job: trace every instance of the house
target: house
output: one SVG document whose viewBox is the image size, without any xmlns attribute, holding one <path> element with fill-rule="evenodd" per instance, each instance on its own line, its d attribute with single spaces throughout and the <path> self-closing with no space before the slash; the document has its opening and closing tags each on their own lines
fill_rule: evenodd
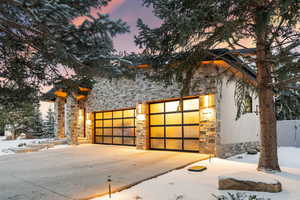
<svg viewBox="0 0 300 200">
<path fill-rule="evenodd" d="M 122 145 L 134 146 L 138 149 L 148 150 L 172 150 L 213 154 L 222 158 L 244 152 L 249 148 L 255 148 L 259 143 L 260 126 L 257 111 L 258 99 L 249 95 L 246 112 L 236 121 L 237 108 L 234 97 L 235 82 L 242 79 L 249 84 L 256 85 L 256 75 L 248 66 L 241 66 L 237 64 L 239 60 L 238 55 L 250 53 L 242 51 L 230 51 L 226 49 L 215 50 L 215 54 L 221 55 L 204 61 L 192 78 L 194 85 L 187 96 L 180 98 L 181 86 L 178 82 L 166 86 L 161 82 L 148 79 L 145 75 L 152 67 L 139 69 L 135 80 L 125 78 L 111 79 L 96 77 L 96 83 L 92 89 L 80 88 L 81 92 L 87 92 L 87 94 L 74 97 L 69 96 L 61 89 L 53 89 L 47 93 L 45 100 L 55 102 L 56 122 L 56 137 L 61 138 L 67 137 L 70 144 L 92 143 L 97 144 Z M 223 73 L 219 81 L 211 77 Z M 234 80 L 228 82 L 229 78 Z"/>
</svg>

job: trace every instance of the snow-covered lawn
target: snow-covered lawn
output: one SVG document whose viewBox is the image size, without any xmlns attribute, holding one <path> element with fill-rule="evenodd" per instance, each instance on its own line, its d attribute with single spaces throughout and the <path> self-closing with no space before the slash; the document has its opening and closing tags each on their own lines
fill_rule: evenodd
<svg viewBox="0 0 300 200">
<path fill-rule="evenodd" d="M 284 147 L 279 148 L 279 157 L 282 173 L 268 174 L 256 171 L 258 155 L 249 155 L 243 154 L 241 159 L 237 156 L 227 159 L 221 159 L 215 158 L 210 161 L 202 161 L 192 165 L 205 165 L 208 169 L 202 172 L 191 172 L 187 171 L 188 167 L 180 170 L 176 170 L 156 178 L 144 182 L 126 190 L 113 194 L 111 200 L 210 200 L 217 199 L 211 195 L 214 194 L 216 195 L 227 194 L 227 192 L 236 193 L 239 191 L 218 191 L 218 176 L 239 175 L 244 175 L 247 177 L 265 177 L 278 180 L 282 183 L 283 191 L 280 193 L 246 192 L 248 194 L 256 194 L 258 197 L 273 200 L 300 200 L 300 161 L 299 157 L 300 153 L 300 148 Z M 93 200 L 109 200 L 108 195 L 103 197 L 96 198 Z"/>
<path fill-rule="evenodd" d="M 0 135 L 0 156 L 11 154 L 13 154 L 13 152 L 8 150 L 8 148 L 13 148 L 18 147 L 19 144 L 26 143 L 26 145 L 33 144 L 39 144 L 37 143 L 47 141 L 50 139 L 30 139 L 12 140 L 4 140 L 5 137 L 1 137 Z M 49 149 L 63 148 L 68 147 L 68 145 L 57 145 L 54 147 Z"/>
</svg>

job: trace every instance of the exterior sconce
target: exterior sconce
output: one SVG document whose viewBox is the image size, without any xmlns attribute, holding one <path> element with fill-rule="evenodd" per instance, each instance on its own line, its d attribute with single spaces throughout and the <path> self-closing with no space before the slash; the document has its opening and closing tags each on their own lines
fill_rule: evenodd
<svg viewBox="0 0 300 200">
<path fill-rule="evenodd" d="M 145 111 L 145 105 L 144 105 L 140 103 L 137 105 L 136 114 L 136 118 L 139 120 L 146 120 Z"/>
<path fill-rule="evenodd" d="M 78 118 L 79 120 L 83 120 L 84 116 L 83 117 L 84 113 L 84 110 L 83 109 L 79 109 L 79 113 Z"/>
<path fill-rule="evenodd" d="M 255 114 L 258 115 L 259 115 L 259 105 L 256 105 Z"/>
</svg>

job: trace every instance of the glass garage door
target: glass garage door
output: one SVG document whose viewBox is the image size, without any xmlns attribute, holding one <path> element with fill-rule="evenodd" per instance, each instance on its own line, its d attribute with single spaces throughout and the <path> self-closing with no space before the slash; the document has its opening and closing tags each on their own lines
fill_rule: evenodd
<svg viewBox="0 0 300 200">
<path fill-rule="evenodd" d="M 158 103 L 150 103 L 150 119 L 149 121 L 150 125 L 150 149 L 165 150 L 187 151 L 198 152 L 199 150 L 199 98 L 193 98 L 189 99 L 180 100 L 169 101 Z"/>
<path fill-rule="evenodd" d="M 124 145 L 128 145 L 135 146 L 135 109 L 128 109 L 126 110 L 120 110 L 100 112 L 96 112 L 94 118 L 95 119 L 94 123 L 95 143 L 98 144 L 105 144 Z"/>
</svg>

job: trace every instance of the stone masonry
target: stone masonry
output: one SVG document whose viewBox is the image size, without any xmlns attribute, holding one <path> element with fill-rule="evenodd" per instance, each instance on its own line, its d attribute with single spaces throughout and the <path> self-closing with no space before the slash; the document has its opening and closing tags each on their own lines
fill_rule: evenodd
<svg viewBox="0 0 300 200">
<path fill-rule="evenodd" d="M 65 101 L 66 101 L 65 98 L 57 97 L 55 103 L 54 114 L 55 112 L 55 136 L 60 139 L 65 138 L 65 126 L 64 128 L 65 122 L 65 109 L 64 111 Z"/>
</svg>

